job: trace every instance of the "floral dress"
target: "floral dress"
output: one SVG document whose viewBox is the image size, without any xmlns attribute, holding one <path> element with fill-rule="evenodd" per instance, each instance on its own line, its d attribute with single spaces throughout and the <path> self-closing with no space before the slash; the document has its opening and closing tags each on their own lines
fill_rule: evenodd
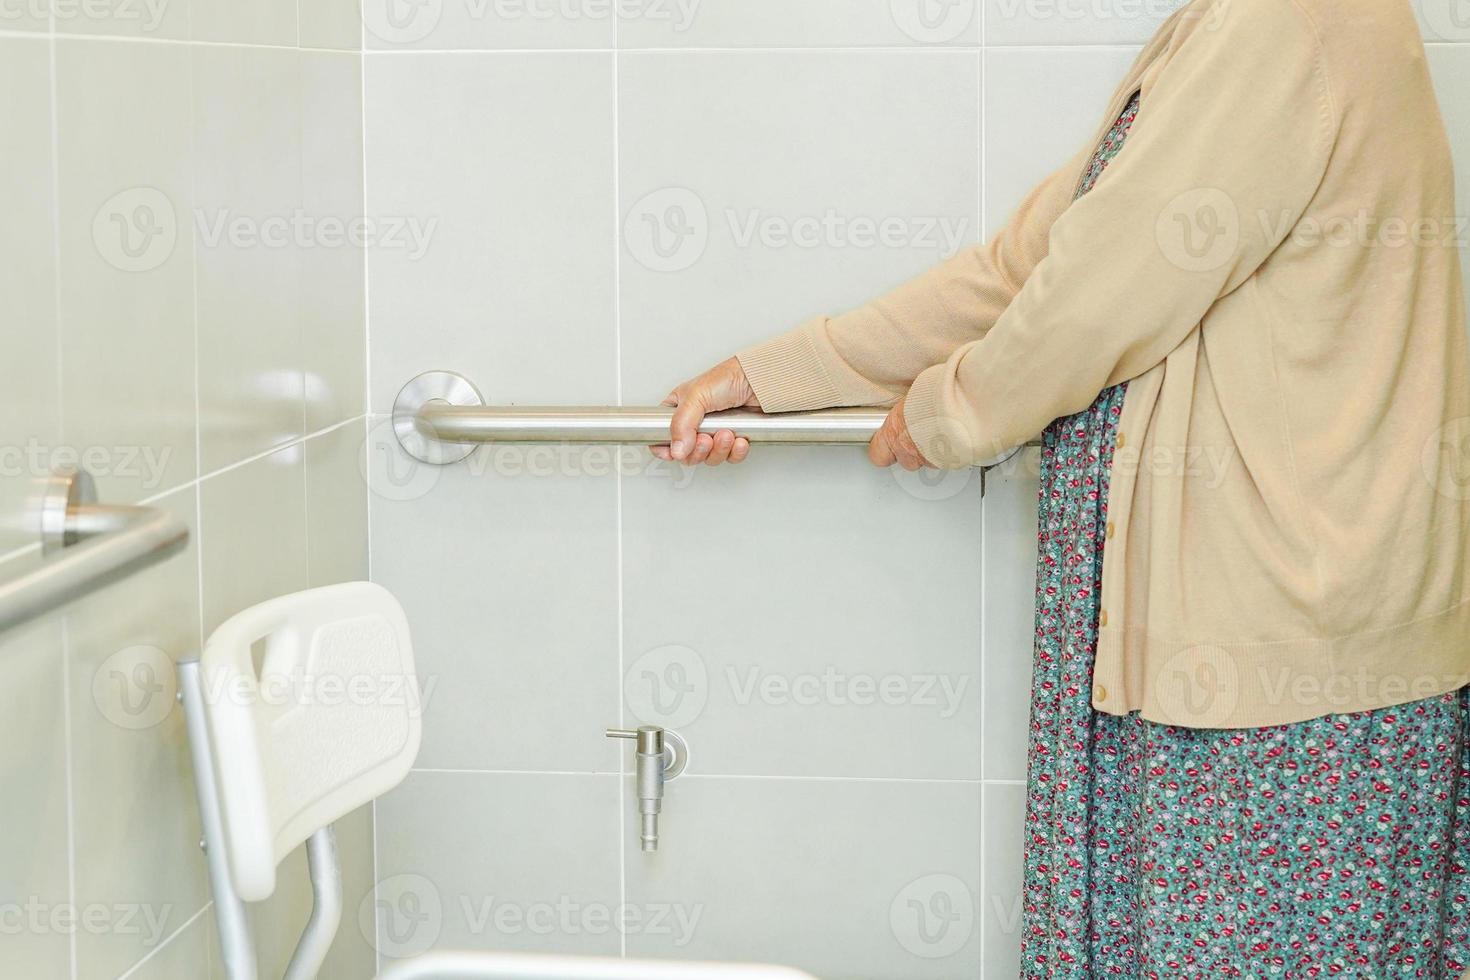
<svg viewBox="0 0 1470 980">
<path fill-rule="evenodd" d="M 1090 704 L 1111 461 L 1126 384 L 1107 389 L 1086 411 L 1051 423 L 1042 442 L 1036 632 L 1027 799 L 1021 966 L 1023 980 L 1194 977 L 1283 978 L 1458 979 L 1470 962 L 1470 743 L 1465 690 L 1390 708 L 1257 729 L 1211 730 L 1181 728 L 1095 712 Z M 1099 147 L 1077 193 L 1086 193 L 1122 147 L 1139 108 L 1136 94 Z"/>
</svg>

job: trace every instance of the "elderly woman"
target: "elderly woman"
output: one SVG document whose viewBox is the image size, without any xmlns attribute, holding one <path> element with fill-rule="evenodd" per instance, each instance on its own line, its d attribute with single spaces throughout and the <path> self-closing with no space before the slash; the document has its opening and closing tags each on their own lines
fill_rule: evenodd
<svg viewBox="0 0 1470 980">
<path fill-rule="evenodd" d="M 1414 16 L 1405 0 L 1198 0 L 1173 14 L 1135 61 L 1088 146 L 1034 189 L 997 236 L 853 313 L 816 320 L 741 353 L 674 390 L 671 441 L 654 452 L 689 464 L 743 461 L 750 445 L 730 431 L 698 433 L 704 413 L 743 405 L 778 412 L 848 405 L 893 406 L 868 454 L 877 465 L 965 467 L 989 462 L 1042 433 L 1038 579 L 1022 940 L 1025 977 L 1458 977 L 1470 964 L 1470 581 L 1466 575 L 1470 536 L 1470 388 L 1451 161 Z"/>
</svg>

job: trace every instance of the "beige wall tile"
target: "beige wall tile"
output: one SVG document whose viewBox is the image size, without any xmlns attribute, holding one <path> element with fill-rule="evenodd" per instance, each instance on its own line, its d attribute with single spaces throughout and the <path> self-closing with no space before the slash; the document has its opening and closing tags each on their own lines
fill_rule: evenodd
<svg viewBox="0 0 1470 980">
<path fill-rule="evenodd" d="M 206 479 L 201 486 L 201 525 L 203 621 L 206 638 L 221 622 L 256 603 L 308 587 L 304 469 L 302 448 L 297 444 Z"/>
<path fill-rule="evenodd" d="M 59 148 L 62 368 L 65 443 L 81 453 L 100 453 L 101 465 L 91 464 L 102 500 L 127 503 L 191 481 L 196 476 L 194 288 L 190 214 L 192 210 L 188 51 L 181 45 L 143 45 L 64 39 L 56 41 Z"/>
<path fill-rule="evenodd" d="M 197 267 L 200 439 L 205 474 L 300 436 L 304 428 L 301 290 L 301 237 L 292 219 L 302 208 L 301 143 L 301 53 L 292 50 L 212 46 L 193 48 L 196 215 L 194 243 Z"/>
<path fill-rule="evenodd" d="M 192 539 L 187 551 L 68 607 L 66 612 L 75 824 L 76 892 L 79 906 L 139 908 L 139 914 L 99 932 L 83 931 L 77 937 L 78 977 L 117 977 L 179 928 L 208 901 L 205 865 L 199 845 L 201 830 L 182 711 L 177 702 L 176 661 L 199 651 L 196 488 L 189 486 L 156 504 L 189 526 Z"/>
<path fill-rule="evenodd" d="M 0 38 L 0 189 L 12 231 L 0 238 L 0 292 L 7 306 L 6 355 L 0 362 L 0 489 L 0 555 L 37 542 L 39 532 L 32 498 L 52 465 L 60 437 L 60 394 L 57 383 L 58 357 L 53 178 L 49 90 L 51 82 L 49 46 L 45 39 Z"/>
</svg>

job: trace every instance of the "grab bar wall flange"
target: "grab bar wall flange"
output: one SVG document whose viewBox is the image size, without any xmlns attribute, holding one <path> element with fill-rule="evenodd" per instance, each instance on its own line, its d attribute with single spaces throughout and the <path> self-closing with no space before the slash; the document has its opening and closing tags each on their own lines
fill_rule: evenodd
<svg viewBox="0 0 1470 980">
<path fill-rule="evenodd" d="M 49 480 L 40 507 L 43 560 L 0 583 L 0 634 L 178 553 L 187 544 L 189 533 L 187 526 L 163 510 L 150 507 L 93 504 L 92 478 L 82 469 L 58 469 Z"/>
<path fill-rule="evenodd" d="M 436 465 L 445 465 L 460 461 L 472 452 L 476 446 L 439 438 L 431 431 L 425 431 L 419 420 L 421 412 L 428 406 L 471 408 L 483 407 L 486 403 L 475 385 L 459 374 L 447 371 L 428 371 L 417 376 L 404 385 L 395 400 L 392 420 L 396 439 L 405 452 L 419 461 Z"/>
</svg>

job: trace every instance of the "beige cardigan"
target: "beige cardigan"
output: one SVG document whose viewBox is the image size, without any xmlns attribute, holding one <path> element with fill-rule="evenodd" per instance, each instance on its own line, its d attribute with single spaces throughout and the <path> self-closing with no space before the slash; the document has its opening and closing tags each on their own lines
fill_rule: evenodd
<svg viewBox="0 0 1470 980">
<path fill-rule="evenodd" d="M 1470 382 L 1451 160 L 1415 20 L 1405 0 L 1196 0 L 1164 23 L 1119 87 L 1093 141 L 1029 195 L 1000 234 L 865 307 L 835 318 L 819 318 L 738 356 L 765 411 L 777 412 L 856 404 L 890 405 L 907 392 L 906 421 L 922 453 L 939 466 L 962 467 L 992 460 L 1091 403 L 1104 388 L 1129 380 L 1112 474 L 1093 703 L 1099 710 L 1194 727 L 1255 727 L 1393 705 L 1452 690 L 1470 682 Z M 1141 109 L 1124 148 L 1087 195 L 1073 202 L 1083 165 L 1132 92 L 1141 91 Z"/>
</svg>

